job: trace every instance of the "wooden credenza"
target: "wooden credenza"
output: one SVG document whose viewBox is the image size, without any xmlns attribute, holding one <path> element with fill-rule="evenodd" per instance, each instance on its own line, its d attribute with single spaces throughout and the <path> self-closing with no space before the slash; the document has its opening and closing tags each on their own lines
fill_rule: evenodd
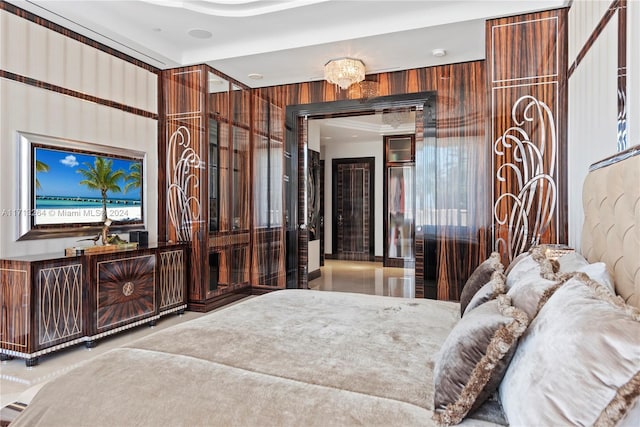
<svg viewBox="0 0 640 427">
<path fill-rule="evenodd" d="M 154 323 L 160 316 L 174 312 L 183 311 L 186 307 L 186 268 L 187 244 L 154 244 L 143 248 L 76 256 L 52 255 L 36 255 L 4 259 L 0 260 L 0 356 L 25 358 L 28 366 L 36 365 L 40 355 L 83 342 L 92 347 L 97 339 L 146 323 Z"/>
</svg>

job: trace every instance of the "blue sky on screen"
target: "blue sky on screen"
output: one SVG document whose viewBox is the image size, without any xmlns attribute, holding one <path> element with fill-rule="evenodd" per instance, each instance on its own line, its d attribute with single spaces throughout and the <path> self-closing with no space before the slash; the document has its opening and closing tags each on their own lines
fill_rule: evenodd
<svg viewBox="0 0 640 427">
<path fill-rule="evenodd" d="M 79 183 L 84 179 L 82 174 L 76 172 L 81 168 L 86 168 L 85 163 L 93 164 L 97 156 L 93 155 L 36 147 L 34 155 L 36 160 L 40 161 L 49 166 L 49 172 L 37 172 L 36 175 L 42 188 L 36 190 L 36 196 L 57 196 L 90 197 L 101 198 L 100 191 L 93 191 Z M 140 188 L 131 189 L 126 193 L 122 192 L 118 193 L 108 192 L 108 197 L 116 199 L 135 199 L 140 200 Z M 129 173 L 129 167 L 136 161 L 118 159 L 107 156 L 101 156 L 112 161 L 113 170 L 123 169 L 125 175 Z M 118 184 L 123 191 L 126 184 L 122 179 Z"/>
</svg>

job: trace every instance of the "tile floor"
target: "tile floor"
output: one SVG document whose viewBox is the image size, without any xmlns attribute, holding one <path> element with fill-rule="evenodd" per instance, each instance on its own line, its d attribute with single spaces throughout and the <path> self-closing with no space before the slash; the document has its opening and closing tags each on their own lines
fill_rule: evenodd
<svg viewBox="0 0 640 427">
<path fill-rule="evenodd" d="M 415 278 L 414 269 L 383 267 L 382 263 L 351 261 L 325 260 L 325 264 L 321 269 L 321 277 L 310 281 L 309 285 L 310 289 L 339 291 L 411 298 L 415 298 Z"/>
<path fill-rule="evenodd" d="M 22 359 L 14 359 L 0 363 L 0 408 L 16 401 L 28 403 L 33 395 L 49 380 L 109 350 L 173 325 L 199 317 L 204 314 L 189 311 L 181 316 L 173 314 L 159 319 L 155 327 L 141 326 L 97 341 L 97 346 L 89 351 L 82 344 L 42 356 L 37 366 L 28 369 Z M 322 276 L 308 283 L 311 289 L 361 293 L 411 298 L 415 297 L 414 269 L 392 268 L 383 268 L 381 263 L 327 260 L 321 270 Z"/>
</svg>

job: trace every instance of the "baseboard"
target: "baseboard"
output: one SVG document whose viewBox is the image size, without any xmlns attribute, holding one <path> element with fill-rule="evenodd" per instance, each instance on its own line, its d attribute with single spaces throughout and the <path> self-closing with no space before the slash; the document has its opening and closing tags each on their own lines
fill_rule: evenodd
<svg viewBox="0 0 640 427">
<path fill-rule="evenodd" d="M 247 285 L 247 286 L 233 291 L 228 294 L 224 294 L 205 301 L 188 301 L 188 306 L 186 310 L 198 312 L 208 312 L 246 297 L 252 294 L 251 287 Z"/>
<path fill-rule="evenodd" d="M 273 287 L 269 286 L 257 286 L 253 285 L 251 289 L 252 291 L 252 295 L 262 295 L 276 291 L 280 290 L 280 288 Z"/>
<path fill-rule="evenodd" d="M 308 280 L 310 281 L 321 277 L 321 269 L 318 269 L 308 273 Z"/>
<path fill-rule="evenodd" d="M 369 258 L 365 260 L 359 260 L 362 261 L 379 262 L 383 262 L 384 258 L 385 257 L 379 256 L 370 256 L 369 254 Z M 324 257 L 325 259 L 334 260 L 340 260 L 339 256 L 335 254 L 325 254 Z"/>
</svg>

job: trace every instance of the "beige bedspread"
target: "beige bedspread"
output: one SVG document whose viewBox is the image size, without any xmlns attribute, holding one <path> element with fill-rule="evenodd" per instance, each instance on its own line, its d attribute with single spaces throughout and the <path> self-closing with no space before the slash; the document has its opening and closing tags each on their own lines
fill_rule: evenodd
<svg viewBox="0 0 640 427">
<path fill-rule="evenodd" d="M 154 425 L 320 426 L 341 425 L 432 425 L 433 393 L 432 375 L 434 358 L 446 336 L 459 318 L 459 305 L 455 303 L 304 290 L 285 290 L 250 299 L 206 316 L 156 333 L 123 348 L 113 350 L 44 386 L 12 426 L 53 425 Z M 467 425 L 491 425 L 480 421 L 466 420 Z"/>
</svg>

